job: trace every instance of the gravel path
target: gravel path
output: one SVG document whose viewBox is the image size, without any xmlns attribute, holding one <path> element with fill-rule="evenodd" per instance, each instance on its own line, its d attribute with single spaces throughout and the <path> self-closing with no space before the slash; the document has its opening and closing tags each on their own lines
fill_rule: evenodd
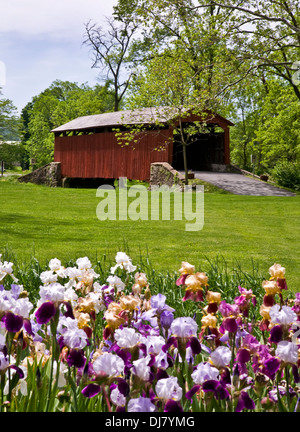
<svg viewBox="0 0 300 432">
<path fill-rule="evenodd" d="M 218 187 L 226 190 L 234 194 L 241 195 L 268 196 L 296 196 L 296 194 L 274 186 L 272 185 L 254 178 L 247 177 L 241 174 L 227 173 L 210 172 L 202 171 L 196 171 L 194 177 L 210 183 Z"/>
</svg>

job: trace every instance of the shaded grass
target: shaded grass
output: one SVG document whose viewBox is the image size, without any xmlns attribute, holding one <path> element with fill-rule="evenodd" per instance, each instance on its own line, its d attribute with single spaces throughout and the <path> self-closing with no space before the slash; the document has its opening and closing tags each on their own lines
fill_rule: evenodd
<svg viewBox="0 0 300 432">
<path fill-rule="evenodd" d="M 29 184 L 22 184 L 11 182 L 0 182 L 0 253 L 12 251 L 16 261 L 28 266 L 33 256 L 37 258 L 40 266 L 44 267 L 51 258 L 57 257 L 64 263 L 82 256 L 88 256 L 92 262 L 112 262 L 117 251 L 126 250 L 136 264 L 148 259 L 149 264 L 155 271 L 172 273 L 180 268 L 181 261 L 188 261 L 203 271 L 208 271 L 217 258 L 231 273 L 242 268 L 244 272 L 252 272 L 253 266 L 268 277 L 268 269 L 275 261 L 286 267 L 288 284 L 293 291 L 300 291 L 299 268 L 299 243 L 300 197 L 261 197 L 211 193 L 205 193 L 204 227 L 200 232 L 185 232 L 186 221 L 117 221 L 98 221 L 95 211 L 100 200 L 96 196 L 96 191 L 91 189 L 55 189 Z"/>
</svg>

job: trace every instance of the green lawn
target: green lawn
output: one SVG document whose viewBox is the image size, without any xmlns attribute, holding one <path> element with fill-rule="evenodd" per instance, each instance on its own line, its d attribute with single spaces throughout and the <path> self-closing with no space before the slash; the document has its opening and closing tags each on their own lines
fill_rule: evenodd
<svg viewBox="0 0 300 432">
<path fill-rule="evenodd" d="M 96 191 L 89 189 L 55 189 L 29 184 L 21 184 L 0 180 L 0 254 L 7 248 L 14 253 L 19 262 L 28 261 L 34 255 L 42 264 L 55 257 L 61 259 L 63 263 L 71 259 L 86 255 L 92 260 L 101 259 L 104 254 L 112 261 L 117 251 L 126 249 L 135 263 L 148 255 L 154 268 L 160 270 L 178 270 L 182 260 L 188 261 L 205 271 L 208 264 L 207 258 L 211 260 L 222 257 L 227 261 L 229 270 L 239 263 L 244 271 L 251 271 L 253 262 L 258 265 L 262 273 L 268 275 L 268 268 L 276 262 L 286 267 L 288 284 L 293 291 L 300 291 L 299 231 L 300 225 L 300 197 L 265 197 L 237 196 L 229 194 L 205 193 L 204 228 L 199 232 L 185 231 L 186 221 L 98 221 L 96 214 L 96 208 L 100 200 L 96 195 Z"/>
</svg>

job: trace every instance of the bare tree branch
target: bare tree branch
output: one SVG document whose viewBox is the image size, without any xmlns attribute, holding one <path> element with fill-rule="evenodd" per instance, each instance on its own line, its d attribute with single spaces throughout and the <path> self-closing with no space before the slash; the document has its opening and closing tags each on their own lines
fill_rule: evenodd
<svg viewBox="0 0 300 432">
<path fill-rule="evenodd" d="M 100 68 L 105 74 L 105 79 L 113 82 L 115 97 L 115 102 L 114 106 L 115 112 L 119 110 L 120 103 L 128 87 L 132 74 L 125 73 L 124 66 L 131 61 L 125 57 L 128 55 L 131 42 L 138 27 L 127 22 L 117 25 L 114 19 L 106 18 L 107 26 L 104 28 L 91 23 L 91 21 L 85 24 L 86 38 L 83 43 L 89 46 L 93 55 L 93 61 L 92 68 Z"/>
<path fill-rule="evenodd" d="M 218 6 L 221 8 L 236 10 L 256 17 L 262 20 L 265 20 L 271 22 L 280 22 L 284 23 L 287 27 L 291 28 L 295 33 L 300 33 L 300 28 L 296 21 L 291 22 L 282 16 L 276 16 L 278 17 L 271 16 L 261 12 L 258 10 L 253 10 L 242 7 L 238 5 L 233 5 L 220 3 L 213 1 L 209 4 L 204 4 L 190 8 L 191 10 L 195 10 L 201 8 L 207 8 L 213 6 Z"/>
</svg>

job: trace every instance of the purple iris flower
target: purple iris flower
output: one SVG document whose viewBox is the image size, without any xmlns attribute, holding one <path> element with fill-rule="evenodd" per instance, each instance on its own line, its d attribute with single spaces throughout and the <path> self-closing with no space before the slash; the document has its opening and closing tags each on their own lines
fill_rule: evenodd
<svg viewBox="0 0 300 432">
<path fill-rule="evenodd" d="M 229 317 L 223 321 L 223 325 L 224 329 L 230 333 L 235 333 L 237 331 L 238 327 L 237 323 L 235 318 Z"/>
<path fill-rule="evenodd" d="M 246 348 L 242 348 L 238 350 L 236 357 L 236 361 L 240 363 L 247 363 L 250 359 L 250 354 L 249 350 L 245 349 Z"/>
<path fill-rule="evenodd" d="M 159 336 L 160 332 L 159 328 L 154 328 L 149 324 L 145 324 L 145 323 L 141 321 L 137 323 L 133 323 L 133 327 L 137 329 L 140 334 L 147 337 L 149 335 L 154 335 Z M 144 317 L 146 321 L 147 320 L 149 319 L 143 315 L 143 319 Z M 151 316 L 150 320 L 152 318 Z"/>
<path fill-rule="evenodd" d="M 186 393 L 185 397 L 190 400 L 192 400 L 192 398 L 200 389 L 200 385 L 195 385 Z"/>
<path fill-rule="evenodd" d="M 153 309 L 155 309 L 156 313 L 160 314 L 164 311 L 174 312 L 175 310 L 166 304 L 166 296 L 160 293 L 159 294 L 152 296 L 150 302 L 152 310 Z"/>
<path fill-rule="evenodd" d="M 73 319 L 75 319 L 73 312 L 72 305 L 71 306 L 70 302 L 64 301 L 63 303 L 65 307 L 64 317 L 65 315 L 65 317 L 69 317 Z"/>
<path fill-rule="evenodd" d="M 18 299 L 21 292 L 21 287 L 19 285 L 13 284 L 11 286 L 11 291 L 10 291 L 12 295 L 12 297 L 16 300 Z"/>
<path fill-rule="evenodd" d="M 300 382 L 300 378 L 298 368 L 295 364 L 292 364 L 292 371 L 294 378 L 295 383 L 299 383 Z"/>
<path fill-rule="evenodd" d="M 201 345 L 199 341 L 196 337 L 192 337 L 187 343 L 186 347 L 190 347 L 192 351 L 193 355 L 196 355 L 200 353 L 201 351 Z"/>
<path fill-rule="evenodd" d="M 292 309 L 298 316 L 300 313 L 300 293 L 296 293 L 295 295 L 295 299 L 294 304 L 292 307 Z"/>
<path fill-rule="evenodd" d="M 228 303 L 227 304 L 224 300 L 222 301 L 221 301 L 219 306 L 219 310 L 223 317 L 228 317 L 232 315 L 236 316 L 240 313 L 238 305 L 232 305 Z"/>
<path fill-rule="evenodd" d="M 132 355 L 129 351 L 121 349 L 117 344 L 113 344 L 110 349 L 110 352 L 113 352 L 120 357 L 123 361 L 125 365 L 124 369 L 124 373 L 126 374 L 130 372 L 130 370 L 132 367 L 133 366 L 131 362 Z"/>
<path fill-rule="evenodd" d="M 166 310 L 161 313 L 160 318 L 161 326 L 164 328 L 169 329 L 174 319 L 174 316 L 172 312 Z"/>
<path fill-rule="evenodd" d="M 204 382 L 202 386 L 202 390 L 206 393 L 207 392 L 213 392 L 216 398 L 221 400 L 226 399 L 229 397 L 229 393 L 227 389 L 222 386 L 219 381 L 215 380 L 208 380 Z"/>
<path fill-rule="evenodd" d="M 9 368 L 15 370 L 18 374 L 20 379 L 23 379 L 24 378 L 24 374 L 23 370 L 19 367 L 15 365 L 10 365 Z"/>
<path fill-rule="evenodd" d="M 164 379 L 169 377 L 168 373 L 165 371 L 167 370 L 159 369 L 158 368 L 156 376 L 157 380 L 157 381 L 161 379 Z"/>
<path fill-rule="evenodd" d="M 44 324 L 48 323 L 51 319 L 51 318 L 55 316 L 56 312 L 56 308 L 53 302 L 49 301 L 46 301 L 41 305 L 35 313 L 36 319 L 38 324 Z"/>
<path fill-rule="evenodd" d="M 156 411 L 156 407 L 155 406 L 152 402 L 152 400 L 151 395 L 149 398 L 141 396 L 139 398 L 131 399 L 129 400 L 127 410 L 128 408 L 128 412 L 152 412 Z M 152 391 L 150 390 L 149 394 Z"/>
<path fill-rule="evenodd" d="M 165 306 L 166 296 L 163 296 L 165 295 L 159 293 L 159 294 L 152 296 L 150 301 L 152 310 L 153 309 L 157 309 L 157 311 L 161 312 L 164 308 Z"/>
<path fill-rule="evenodd" d="M 91 398 L 99 394 L 101 389 L 101 388 L 99 385 L 95 384 L 90 384 L 86 386 L 81 392 L 85 397 L 90 398 Z"/>
<path fill-rule="evenodd" d="M 167 401 L 164 407 L 164 412 L 183 412 L 183 409 L 179 402 L 172 400 L 167 400 Z"/>
<path fill-rule="evenodd" d="M 11 312 L 7 312 L 3 318 L 2 320 L 4 321 L 5 327 L 8 332 L 16 333 L 20 331 L 23 325 L 23 319 L 22 317 Z"/>
<path fill-rule="evenodd" d="M 255 404 L 253 400 L 250 397 L 247 392 L 243 391 L 242 391 L 239 397 L 238 402 L 236 408 L 236 412 L 240 412 L 244 409 L 252 410 L 255 409 Z"/>
<path fill-rule="evenodd" d="M 221 372 L 220 373 L 220 384 L 225 388 L 227 384 L 231 384 L 231 377 L 230 372 L 228 368 L 222 368 Z"/>
<path fill-rule="evenodd" d="M 26 331 L 29 335 L 34 336 L 34 333 L 32 329 L 31 321 L 28 319 L 24 319 L 24 323 L 23 321 L 25 331 Z"/>
<path fill-rule="evenodd" d="M 167 341 L 165 345 L 162 346 L 162 351 L 166 353 L 171 346 L 174 345 L 176 348 L 177 346 L 177 338 L 173 336 L 171 336 Z"/>
<path fill-rule="evenodd" d="M 277 344 L 278 343 L 282 340 L 283 336 L 283 331 L 281 326 L 279 325 L 277 325 L 272 328 L 270 332 L 270 342 Z"/>
<path fill-rule="evenodd" d="M 249 304 L 249 302 L 247 298 L 244 296 L 243 295 L 235 297 L 234 302 L 235 304 L 239 306 L 240 309 L 247 308 Z"/>
<path fill-rule="evenodd" d="M 220 384 L 219 381 L 215 380 L 206 380 L 203 384 L 203 390 L 204 392 L 208 392 L 213 391 L 213 392 L 217 389 Z"/>
<path fill-rule="evenodd" d="M 122 395 L 126 397 L 128 396 L 130 392 L 130 388 L 129 385 L 126 380 L 122 378 L 118 378 L 118 384 L 117 386 L 119 391 Z"/>
<path fill-rule="evenodd" d="M 248 348 L 250 352 L 254 353 L 259 349 L 260 345 L 259 341 L 252 335 L 247 333 L 243 339 L 243 345 Z"/>
<path fill-rule="evenodd" d="M 269 378 L 273 380 L 275 377 L 276 372 L 279 370 L 280 366 L 280 361 L 278 358 L 270 356 L 264 363 L 264 365 L 262 369 L 262 373 L 269 377 Z"/>
<path fill-rule="evenodd" d="M 67 358 L 67 362 L 70 367 L 73 366 L 74 366 L 80 369 L 80 368 L 84 367 L 86 362 L 86 357 L 85 359 L 83 350 L 71 349 Z"/>
</svg>

